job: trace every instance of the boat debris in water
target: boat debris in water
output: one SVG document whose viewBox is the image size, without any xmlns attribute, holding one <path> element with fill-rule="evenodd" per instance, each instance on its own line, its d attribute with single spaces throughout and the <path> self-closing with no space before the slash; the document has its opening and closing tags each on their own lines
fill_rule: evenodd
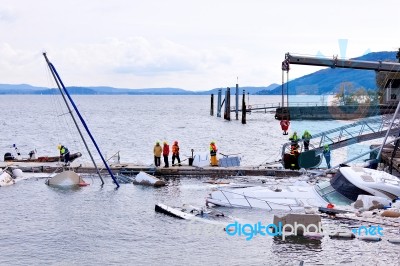
<svg viewBox="0 0 400 266">
<path fill-rule="evenodd" d="M 23 176 L 23 172 L 18 168 L 14 168 L 6 167 L 5 169 L 1 169 L 0 167 L 0 187 L 2 187 L 9 186 L 14 184 L 18 181 L 24 179 Z"/>
<path fill-rule="evenodd" d="M 142 171 L 141 171 L 134 177 L 133 182 L 135 184 L 144 185 L 158 187 L 167 185 L 166 184 L 166 182 L 157 178 L 154 176 L 146 173 Z"/>
<path fill-rule="evenodd" d="M 256 186 L 238 189 L 226 187 L 218 189 L 210 194 L 206 200 L 207 204 L 230 207 L 242 207 L 259 208 L 271 210 L 277 209 L 288 210 L 300 210 L 309 207 L 321 207 L 326 206 L 331 203 L 336 205 L 350 208 L 351 204 L 356 201 L 359 195 L 365 195 L 381 197 L 390 201 L 400 197 L 400 180 L 396 177 L 385 172 L 368 168 L 354 167 L 341 167 L 334 177 L 329 181 L 320 182 L 313 185 L 304 181 L 291 184 L 279 187 L 275 186 Z"/>
<path fill-rule="evenodd" d="M 70 187 L 80 187 L 90 185 L 84 181 L 78 174 L 73 171 L 64 171 L 60 173 L 59 173 L 52 177 L 47 179 L 46 182 L 47 185 L 55 187 L 69 188 Z"/>
<path fill-rule="evenodd" d="M 171 207 L 166 205 L 162 203 L 156 203 L 155 206 L 155 211 L 161 213 L 180 219 L 190 220 L 199 218 L 204 219 L 214 220 L 224 218 L 230 218 L 223 213 L 215 210 L 204 208 L 200 208 L 190 205 L 185 204 L 181 207 Z"/>
</svg>

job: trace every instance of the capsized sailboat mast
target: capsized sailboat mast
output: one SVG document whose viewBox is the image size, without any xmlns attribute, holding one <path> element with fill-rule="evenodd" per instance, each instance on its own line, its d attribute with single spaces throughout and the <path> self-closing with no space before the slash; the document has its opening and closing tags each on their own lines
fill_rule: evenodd
<svg viewBox="0 0 400 266">
<path fill-rule="evenodd" d="M 49 67 L 62 97 L 67 107 L 69 114 L 70 114 L 75 125 L 82 140 L 95 168 L 97 173 L 101 180 L 102 184 L 103 185 L 104 185 L 104 181 L 96 164 L 85 139 L 78 125 L 74 115 L 63 92 L 59 82 L 55 74 L 51 69 L 51 67 Z M 46 55 L 46 53 L 43 53 L 44 56 L 48 65 L 50 63 Z"/>
<path fill-rule="evenodd" d="M 77 114 L 81 122 L 92 141 L 102 160 L 109 173 L 117 187 L 118 189 L 119 185 L 119 184 L 113 174 L 102 154 L 87 125 L 80 113 L 72 98 L 64 85 L 58 73 L 53 65 L 48 59 L 46 53 L 43 53 L 43 54 L 51 72 L 52 72 L 54 78 L 59 88 L 68 108 L 71 115 L 84 143 L 87 150 L 91 158 L 100 177 L 103 185 L 105 183 L 104 182 L 97 167 L 85 141 L 83 136 L 81 133 L 68 104 L 63 93 L 61 92 L 65 93 Z M 60 84 L 62 88 L 62 90 L 61 91 Z"/>
</svg>

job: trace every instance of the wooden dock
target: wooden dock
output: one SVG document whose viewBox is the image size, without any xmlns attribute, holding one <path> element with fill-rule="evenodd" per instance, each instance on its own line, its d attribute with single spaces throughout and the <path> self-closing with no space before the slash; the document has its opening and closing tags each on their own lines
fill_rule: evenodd
<svg viewBox="0 0 400 266">
<path fill-rule="evenodd" d="M 286 177 L 293 177 L 300 176 L 301 172 L 294 170 L 283 169 L 280 167 L 268 167 L 264 166 L 260 167 L 243 166 L 237 167 L 213 167 L 209 166 L 200 168 L 201 167 L 189 166 L 190 165 L 175 166 L 167 168 L 150 166 L 140 166 L 128 163 L 123 164 L 111 164 L 110 168 L 114 174 L 135 175 L 141 171 L 158 176 L 171 176 L 178 177 L 182 176 L 187 177 L 210 177 L 212 178 L 238 176 L 263 176 Z M 0 167 L 12 166 L 17 167 L 26 172 L 36 172 L 51 173 L 58 170 L 60 171 L 63 168 L 57 163 L 12 163 L 0 162 Z M 95 174 L 96 172 L 95 168 L 90 165 L 82 165 L 75 162 L 71 164 L 70 168 L 78 173 L 91 174 Z M 101 173 L 107 174 L 106 169 L 102 169 Z"/>
</svg>

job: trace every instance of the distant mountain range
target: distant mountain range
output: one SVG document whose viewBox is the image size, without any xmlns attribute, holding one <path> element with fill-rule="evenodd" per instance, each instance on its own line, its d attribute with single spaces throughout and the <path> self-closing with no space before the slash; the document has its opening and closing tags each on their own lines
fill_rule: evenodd
<svg viewBox="0 0 400 266">
<path fill-rule="evenodd" d="M 328 94 L 337 92 L 341 82 L 352 82 L 355 88 L 362 87 L 369 89 L 376 89 L 375 71 L 337 68 L 336 69 L 326 68 L 293 80 L 288 83 L 289 87 L 289 94 L 300 94 L 313 95 Z M 101 86 L 95 87 L 66 87 L 71 94 L 92 95 L 209 95 L 212 93 L 217 94 L 219 89 L 224 93 L 226 88 L 215 88 L 207 91 L 191 91 L 178 88 L 146 88 L 140 89 L 118 88 Z M 53 94 L 57 91 L 53 88 L 40 87 L 36 87 L 26 84 L 13 85 L 11 84 L 0 84 L 0 94 L 33 94 L 40 95 Z M 253 87 L 251 86 L 239 87 L 240 95 L 244 89 L 246 93 L 264 95 L 277 95 L 281 94 L 281 85 L 275 83 L 265 87 Z M 386 51 L 382 52 L 374 52 L 353 59 L 369 61 L 396 61 L 396 51 Z M 231 87 L 231 95 L 235 94 L 235 84 Z"/>
<path fill-rule="evenodd" d="M 371 89 L 375 90 L 377 87 L 375 78 L 376 74 L 374 70 L 362 70 L 338 68 L 329 68 L 320 70 L 288 82 L 289 90 L 289 94 L 293 95 L 296 94 L 302 94 L 313 95 L 328 94 L 338 92 L 340 84 L 344 82 L 351 82 L 354 86 L 354 88 L 364 87 L 366 89 Z M 386 51 L 382 52 L 374 52 L 352 59 L 368 61 L 392 61 L 397 62 L 396 55 L 397 51 Z M 282 93 L 282 88 L 280 86 L 272 90 L 266 90 L 260 91 L 256 94 L 265 95 L 278 95 Z M 306 68 L 311 66 L 302 66 Z"/>
<path fill-rule="evenodd" d="M 175 88 L 150 88 L 138 89 L 118 88 L 102 86 L 94 87 L 67 87 L 69 94 L 92 95 L 209 95 L 212 93 L 217 94 L 219 89 L 217 88 L 206 91 L 192 91 Z M 59 90 L 42 87 L 36 87 L 26 84 L 13 85 L 11 84 L 0 84 L 0 94 L 22 94 L 45 95 L 57 93 Z M 246 93 L 255 94 L 260 91 L 268 91 L 277 87 L 279 84 L 272 84 L 267 87 L 239 87 L 239 91 L 240 95 L 244 89 Z M 231 94 L 234 94 L 236 85 L 231 87 Z M 224 94 L 226 88 L 221 88 Z"/>
</svg>

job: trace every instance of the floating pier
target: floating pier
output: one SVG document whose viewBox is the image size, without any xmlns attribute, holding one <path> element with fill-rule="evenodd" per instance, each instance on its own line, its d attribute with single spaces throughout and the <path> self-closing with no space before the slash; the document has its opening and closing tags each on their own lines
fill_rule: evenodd
<svg viewBox="0 0 400 266">
<path fill-rule="evenodd" d="M 268 167 L 264 166 L 258 167 L 247 166 L 233 167 L 215 167 L 209 166 L 200 168 L 198 167 L 185 165 L 181 166 L 175 166 L 167 168 L 150 166 L 140 166 L 129 163 L 123 164 L 111 164 L 110 169 L 114 174 L 135 175 L 141 171 L 157 176 L 192 177 L 210 177 L 215 178 L 219 177 L 242 176 L 271 176 L 283 178 L 288 177 L 296 177 L 302 174 L 300 171 L 284 169 L 281 167 L 276 167 L 272 166 Z M 49 163 L 15 163 L 11 165 L 17 167 L 26 172 L 36 172 L 51 173 L 61 168 L 58 165 Z M 70 167 L 73 170 L 78 173 L 95 174 L 96 170 L 93 166 L 87 165 L 82 165 L 74 162 Z M 4 162 L 0 162 L 0 167 L 3 168 L 8 164 Z"/>
</svg>

